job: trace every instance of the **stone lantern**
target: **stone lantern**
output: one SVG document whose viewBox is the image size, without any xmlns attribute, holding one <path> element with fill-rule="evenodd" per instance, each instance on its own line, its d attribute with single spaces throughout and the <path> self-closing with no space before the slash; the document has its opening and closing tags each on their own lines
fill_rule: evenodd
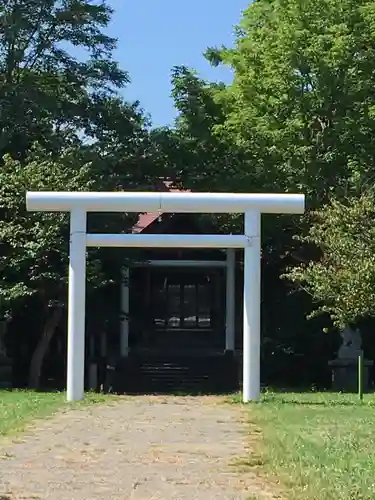
<svg viewBox="0 0 375 500">
<path fill-rule="evenodd" d="M 360 355 L 363 354 L 362 349 L 362 340 L 360 331 L 358 329 L 354 330 L 347 326 L 340 333 L 342 339 L 342 343 L 337 354 L 337 358 L 329 362 L 332 372 L 332 386 L 334 390 L 342 392 L 354 392 L 358 390 L 358 375 L 359 369 L 358 365 Z M 370 382 L 370 369 L 374 361 L 363 359 L 363 390 L 368 390 Z"/>
</svg>

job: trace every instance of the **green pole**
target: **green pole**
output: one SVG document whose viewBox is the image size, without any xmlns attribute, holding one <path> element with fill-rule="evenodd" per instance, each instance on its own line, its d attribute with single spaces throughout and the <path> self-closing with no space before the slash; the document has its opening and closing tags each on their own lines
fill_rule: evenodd
<svg viewBox="0 0 375 500">
<path fill-rule="evenodd" d="M 363 395 L 364 379 L 363 381 L 364 374 L 363 351 L 360 352 L 358 359 L 358 393 L 360 401 L 364 400 L 363 399 Z"/>
</svg>

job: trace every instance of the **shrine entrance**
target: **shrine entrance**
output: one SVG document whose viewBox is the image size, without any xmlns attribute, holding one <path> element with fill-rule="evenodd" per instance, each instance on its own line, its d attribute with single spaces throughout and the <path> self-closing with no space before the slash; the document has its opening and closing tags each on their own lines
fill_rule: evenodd
<svg viewBox="0 0 375 500">
<path fill-rule="evenodd" d="M 129 331 L 129 346 L 131 350 L 155 350 L 163 352 L 184 352 L 225 350 L 225 313 L 226 305 L 225 268 L 195 268 L 180 267 L 140 267 L 132 270 L 130 281 L 130 300 L 129 304 L 131 321 Z"/>
</svg>

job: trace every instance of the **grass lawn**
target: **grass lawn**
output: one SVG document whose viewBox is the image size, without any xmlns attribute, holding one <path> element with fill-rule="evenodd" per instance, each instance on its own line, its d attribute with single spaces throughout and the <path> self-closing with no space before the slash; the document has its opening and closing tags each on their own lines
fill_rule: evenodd
<svg viewBox="0 0 375 500">
<path fill-rule="evenodd" d="M 361 405 L 356 395 L 350 395 L 322 393 L 265 393 L 260 403 L 248 405 L 251 441 L 254 451 L 248 460 L 251 467 L 259 467 L 261 473 L 265 473 L 279 480 L 285 492 L 285 497 L 294 500 L 371 500 L 375 499 L 375 395 L 365 395 Z"/>
<path fill-rule="evenodd" d="M 57 411 L 60 410 L 79 406 L 83 404 L 89 404 L 99 402 L 107 402 L 111 397 L 90 393 L 86 394 L 84 401 L 76 403 L 66 403 L 66 394 L 62 393 L 43 393 L 28 391 L 0 391 L 0 437 L 15 433 L 21 431 L 29 424 L 36 419 L 50 416 Z"/>
</svg>

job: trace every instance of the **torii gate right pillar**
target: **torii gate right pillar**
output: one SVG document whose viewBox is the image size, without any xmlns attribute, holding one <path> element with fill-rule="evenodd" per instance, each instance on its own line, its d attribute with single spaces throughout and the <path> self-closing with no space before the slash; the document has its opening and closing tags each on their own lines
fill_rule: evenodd
<svg viewBox="0 0 375 500">
<path fill-rule="evenodd" d="M 250 238 L 251 244 L 244 247 L 244 280 L 243 303 L 243 401 L 245 402 L 258 400 L 260 396 L 260 338 L 261 294 L 261 249 L 260 232 L 261 226 L 260 222 L 261 216 L 259 212 L 245 212 L 244 229 L 245 236 Z"/>
</svg>

